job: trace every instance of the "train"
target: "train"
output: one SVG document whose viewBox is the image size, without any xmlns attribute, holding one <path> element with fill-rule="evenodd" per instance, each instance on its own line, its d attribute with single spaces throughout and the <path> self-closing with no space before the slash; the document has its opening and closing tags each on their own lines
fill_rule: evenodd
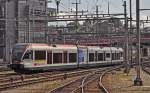
<svg viewBox="0 0 150 93">
<path fill-rule="evenodd" d="M 12 61 L 10 65 L 11 68 L 16 71 L 29 71 L 44 70 L 42 71 L 49 70 L 60 70 L 78 68 L 83 68 L 90 67 L 105 66 L 110 65 L 121 64 L 123 61 L 123 49 L 118 47 L 109 47 L 91 46 L 72 45 L 68 45 L 50 44 L 32 43 L 18 43 L 16 44 L 15 44 L 12 50 Z"/>
</svg>

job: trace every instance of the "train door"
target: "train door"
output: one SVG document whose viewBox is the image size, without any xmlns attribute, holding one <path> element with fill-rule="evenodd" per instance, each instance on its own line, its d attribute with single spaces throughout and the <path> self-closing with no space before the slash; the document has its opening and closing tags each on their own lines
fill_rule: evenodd
<svg viewBox="0 0 150 93">
<path fill-rule="evenodd" d="M 106 61 L 106 54 L 107 53 L 103 52 L 103 61 Z"/>
<path fill-rule="evenodd" d="M 104 53 L 98 53 L 98 61 L 104 61 Z"/>
<path fill-rule="evenodd" d="M 78 62 L 79 64 L 84 62 L 84 54 L 83 49 L 78 49 Z"/>
<path fill-rule="evenodd" d="M 42 50 L 35 50 L 34 53 L 34 66 L 39 66 L 47 64 L 46 57 L 46 51 Z"/>
<path fill-rule="evenodd" d="M 52 64 L 52 51 L 47 51 L 47 64 Z"/>
<path fill-rule="evenodd" d="M 63 63 L 68 63 L 67 58 L 68 60 L 67 54 L 68 56 L 67 51 L 64 51 L 63 54 Z"/>
</svg>

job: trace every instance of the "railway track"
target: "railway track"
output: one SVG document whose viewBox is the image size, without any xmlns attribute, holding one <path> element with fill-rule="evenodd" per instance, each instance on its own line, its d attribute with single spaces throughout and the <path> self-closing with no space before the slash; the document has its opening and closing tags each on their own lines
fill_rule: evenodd
<svg viewBox="0 0 150 93">
<path fill-rule="evenodd" d="M 8 65 L 2 65 L 4 66 L 0 66 L 0 72 L 9 71 L 13 71 L 8 67 L 6 66 Z"/>
<path fill-rule="evenodd" d="M 101 69 L 94 71 L 93 72 L 79 78 L 70 82 L 55 89 L 47 92 L 45 93 L 109 93 L 102 83 L 103 76 L 108 72 L 112 71 L 113 70 L 118 69 L 118 67 L 110 67 L 112 68 Z"/>
<path fill-rule="evenodd" d="M 13 80 L 14 79 L 13 81 L 11 78 L 3 78 L 3 80 L 0 80 L 0 91 L 8 89 L 10 89 L 23 86 L 31 84 L 39 83 L 44 82 L 57 80 L 62 79 L 66 77 L 67 78 L 83 75 L 93 72 L 95 69 L 92 69 L 88 70 L 77 71 L 71 72 L 63 72 L 65 73 L 60 72 L 63 74 L 55 74 L 57 73 L 53 74 L 48 72 L 37 74 L 29 75 L 25 76 L 22 78 L 19 76 L 13 76 Z"/>
<path fill-rule="evenodd" d="M 28 74 L 21 74 L 13 72 L 9 72 L 5 73 L 6 72 L 0 73 L 0 83 L 2 84 L 4 81 L 5 83 L 8 82 L 9 84 L 11 78 L 13 81 L 21 81 L 23 77 L 24 80 L 26 80 L 34 78 L 44 77 L 48 77 L 52 75 L 63 74 L 67 73 L 71 73 L 79 71 L 79 72 L 82 71 L 86 71 L 88 70 L 78 69 L 77 71 L 73 70 L 69 71 L 57 71 L 51 72 L 37 73 L 26 75 Z"/>
</svg>

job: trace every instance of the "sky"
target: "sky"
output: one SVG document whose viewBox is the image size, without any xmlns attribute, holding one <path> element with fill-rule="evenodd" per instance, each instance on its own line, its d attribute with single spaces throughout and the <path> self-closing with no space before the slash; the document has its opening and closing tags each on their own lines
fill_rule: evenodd
<svg viewBox="0 0 150 93">
<path fill-rule="evenodd" d="M 102 13 L 107 13 L 108 7 L 107 9 L 108 5 L 108 1 L 110 5 L 110 13 L 123 13 L 124 9 L 123 8 L 123 2 L 126 1 L 127 1 L 127 12 L 129 15 L 129 0 L 81 0 L 81 3 L 79 5 L 79 10 L 82 11 L 80 10 L 87 11 L 88 9 L 88 13 L 95 13 L 96 7 L 97 4 L 99 7 L 99 12 Z M 77 1 L 75 0 L 62 0 L 60 1 L 60 5 L 59 7 L 60 11 L 71 11 L 71 9 L 75 11 L 75 5 L 71 3 L 75 3 Z M 143 9 L 150 9 L 150 0 L 140 0 L 140 8 Z M 139 13 L 141 14 L 140 17 L 142 19 L 146 19 L 148 15 L 150 20 L 150 11 L 143 11 Z M 132 0 L 132 13 L 134 20 L 135 18 L 136 12 L 135 8 L 136 10 L 136 0 Z M 56 8 L 56 5 L 55 0 L 51 0 L 52 2 L 47 6 L 51 7 Z M 80 1 L 78 0 L 77 0 L 78 2 Z"/>
</svg>

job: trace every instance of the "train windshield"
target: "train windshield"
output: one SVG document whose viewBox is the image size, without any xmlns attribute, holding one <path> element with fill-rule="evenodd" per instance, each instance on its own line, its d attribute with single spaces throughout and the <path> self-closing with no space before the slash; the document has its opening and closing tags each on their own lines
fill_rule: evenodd
<svg viewBox="0 0 150 93">
<path fill-rule="evenodd" d="M 29 60 L 27 61 L 31 60 L 29 61 L 33 60 L 33 51 L 31 50 L 27 50 L 24 56 L 23 55 L 23 60 Z"/>
<path fill-rule="evenodd" d="M 25 51 L 27 45 L 15 45 L 12 52 L 12 59 L 15 60 L 21 61 L 21 59 L 23 55 L 23 54 Z"/>
</svg>

